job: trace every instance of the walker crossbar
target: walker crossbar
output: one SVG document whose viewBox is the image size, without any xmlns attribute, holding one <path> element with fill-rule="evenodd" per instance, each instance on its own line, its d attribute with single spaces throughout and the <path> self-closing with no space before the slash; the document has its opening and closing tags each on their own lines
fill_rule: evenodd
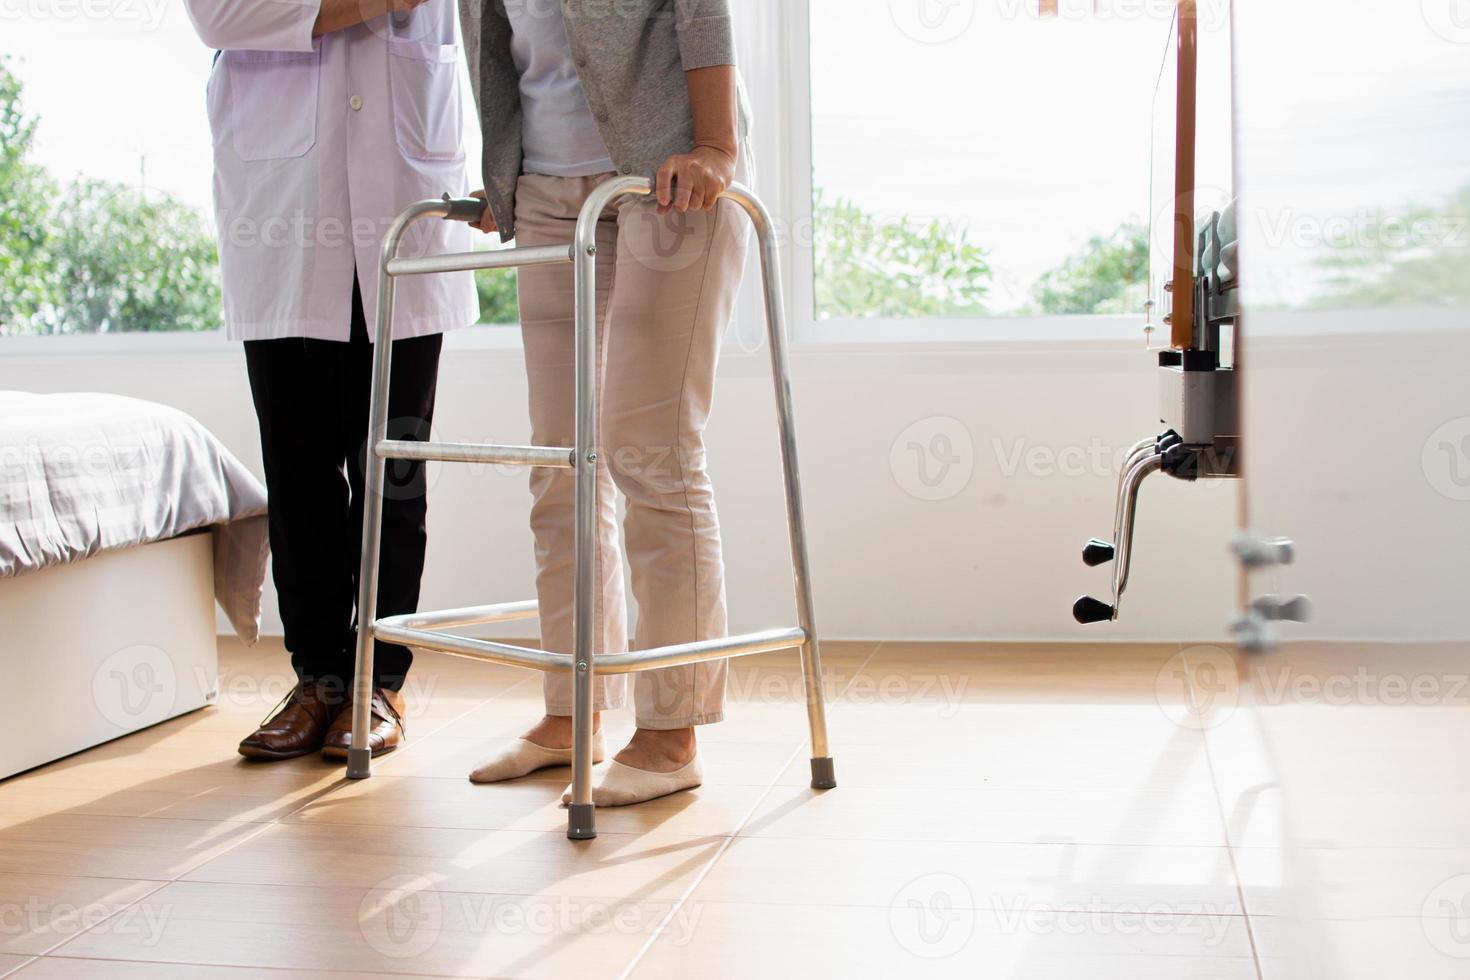
<svg viewBox="0 0 1470 980">
<path fill-rule="evenodd" d="M 575 465 L 571 450 L 559 448 L 485 445 L 383 440 L 377 444 L 377 454 L 384 459 L 395 459 L 521 465 L 555 468 L 574 469 Z"/>
<path fill-rule="evenodd" d="M 596 657 L 595 670 L 601 674 L 627 673 L 801 647 L 807 636 L 800 628 L 787 628 L 616 654 L 603 654 Z M 387 625 L 381 620 L 374 626 L 374 634 L 378 639 L 434 650 L 463 658 L 541 670 L 571 670 L 574 659 L 571 655 L 439 632 Z"/>
<path fill-rule="evenodd" d="M 536 265 L 569 263 L 573 261 L 569 245 L 514 248 L 413 258 L 394 258 L 387 263 L 384 271 L 390 276 L 398 276 L 502 268 L 515 268 Z"/>
<path fill-rule="evenodd" d="M 354 780 L 370 776 L 369 726 L 373 680 L 373 639 L 405 644 L 465 658 L 544 671 L 565 671 L 573 673 L 573 771 L 567 837 L 585 840 L 596 836 L 592 802 L 593 678 L 596 673 L 620 674 L 788 649 L 800 651 L 811 743 L 812 786 L 825 790 L 836 785 L 829 750 L 796 449 L 778 249 L 774 225 L 766 208 L 747 188 L 735 183 L 722 195 L 740 206 L 754 223 L 760 254 L 782 464 L 798 625 L 622 653 L 597 653 L 593 647 L 594 571 L 597 395 L 596 382 L 596 229 L 603 210 L 617 196 L 652 194 L 651 182 L 641 177 L 614 177 L 594 189 L 580 211 L 573 243 L 410 258 L 396 256 L 407 227 L 425 217 L 474 222 L 483 212 L 484 201 L 446 198 L 413 204 L 392 222 L 381 248 L 365 494 L 351 744 L 346 775 Z M 386 438 L 395 278 L 404 276 L 561 263 L 574 265 L 575 394 L 576 408 L 574 447 L 512 446 L 393 440 Z M 561 653 L 456 635 L 446 630 L 536 617 L 537 602 L 523 601 L 376 618 L 383 484 L 387 459 L 484 463 L 570 469 L 575 473 L 573 652 Z"/>
</svg>

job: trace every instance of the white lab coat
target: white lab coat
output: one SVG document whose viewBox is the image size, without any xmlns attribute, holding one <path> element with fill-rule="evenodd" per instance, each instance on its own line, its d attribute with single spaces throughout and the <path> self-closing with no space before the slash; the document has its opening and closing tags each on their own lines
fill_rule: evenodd
<svg viewBox="0 0 1470 980">
<path fill-rule="evenodd" d="M 230 339 L 314 338 L 345 341 L 349 338 L 353 274 L 356 267 L 370 334 L 375 323 L 380 244 L 391 220 L 411 202 L 467 192 L 462 136 L 463 63 L 455 39 L 456 10 L 453 0 L 430 0 L 410 13 L 386 16 L 313 39 L 320 0 L 185 0 L 200 39 L 222 52 L 212 70 L 207 96 L 214 146 L 214 188 L 226 328 Z M 472 273 L 404 277 L 396 284 L 395 339 L 435 333 L 476 322 L 479 314 Z M 472 232 L 462 223 L 423 219 L 403 242 L 402 256 L 470 250 Z"/>
</svg>

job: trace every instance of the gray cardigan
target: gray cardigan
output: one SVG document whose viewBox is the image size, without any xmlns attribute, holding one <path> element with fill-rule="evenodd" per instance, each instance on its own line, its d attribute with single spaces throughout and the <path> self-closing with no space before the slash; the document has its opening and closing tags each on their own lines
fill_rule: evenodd
<svg viewBox="0 0 1470 980">
<path fill-rule="evenodd" d="M 652 176 L 669 156 L 693 149 L 693 128 L 685 71 L 736 62 L 729 0 L 560 0 L 570 45 L 590 108 L 614 164 L 621 173 Z M 520 79 L 511 55 L 511 28 L 503 0 L 459 0 L 466 53 L 484 138 L 483 179 L 488 202 L 504 241 L 514 236 L 514 196 L 522 165 Z M 740 125 L 741 136 L 748 125 L 742 107 Z M 555 0 L 539 0 L 546 9 L 554 10 Z M 527 4 L 538 0 L 510 0 Z"/>
</svg>

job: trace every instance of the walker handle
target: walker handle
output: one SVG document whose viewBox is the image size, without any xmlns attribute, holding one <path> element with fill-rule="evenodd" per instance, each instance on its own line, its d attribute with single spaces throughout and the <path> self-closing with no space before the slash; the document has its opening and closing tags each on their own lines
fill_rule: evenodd
<svg viewBox="0 0 1470 980">
<path fill-rule="evenodd" d="M 487 201 L 477 198 L 451 198 L 449 194 L 445 193 L 442 199 L 447 209 L 444 219 L 454 221 L 475 222 L 480 219 L 487 205 Z"/>
</svg>

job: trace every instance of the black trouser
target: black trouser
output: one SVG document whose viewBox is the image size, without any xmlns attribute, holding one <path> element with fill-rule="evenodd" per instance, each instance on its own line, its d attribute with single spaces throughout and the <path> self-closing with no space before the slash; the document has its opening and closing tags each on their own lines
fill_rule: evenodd
<svg viewBox="0 0 1470 980">
<path fill-rule="evenodd" d="M 269 503 L 269 534 L 285 642 L 298 677 L 346 687 L 354 673 L 356 615 L 373 347 L 369 339 L 358 284 L 354 280 L 352 325 L 349 342 L 294 338 L 245 342 L 244 346 L 253 399 L 259 422 Z M 389 460 L 385 482 L 377 616 L 416 612 L 426 545 L 426 482 L 424 464 Z M 427 440 L 432 421 L 442 336 L 432 335 L 393 342 L 389 405 L 389 438 Z M 375 685 L 400 690 L 413 656 L 407 647 L 377 642 L 375 654 Z"/>
</svg>

